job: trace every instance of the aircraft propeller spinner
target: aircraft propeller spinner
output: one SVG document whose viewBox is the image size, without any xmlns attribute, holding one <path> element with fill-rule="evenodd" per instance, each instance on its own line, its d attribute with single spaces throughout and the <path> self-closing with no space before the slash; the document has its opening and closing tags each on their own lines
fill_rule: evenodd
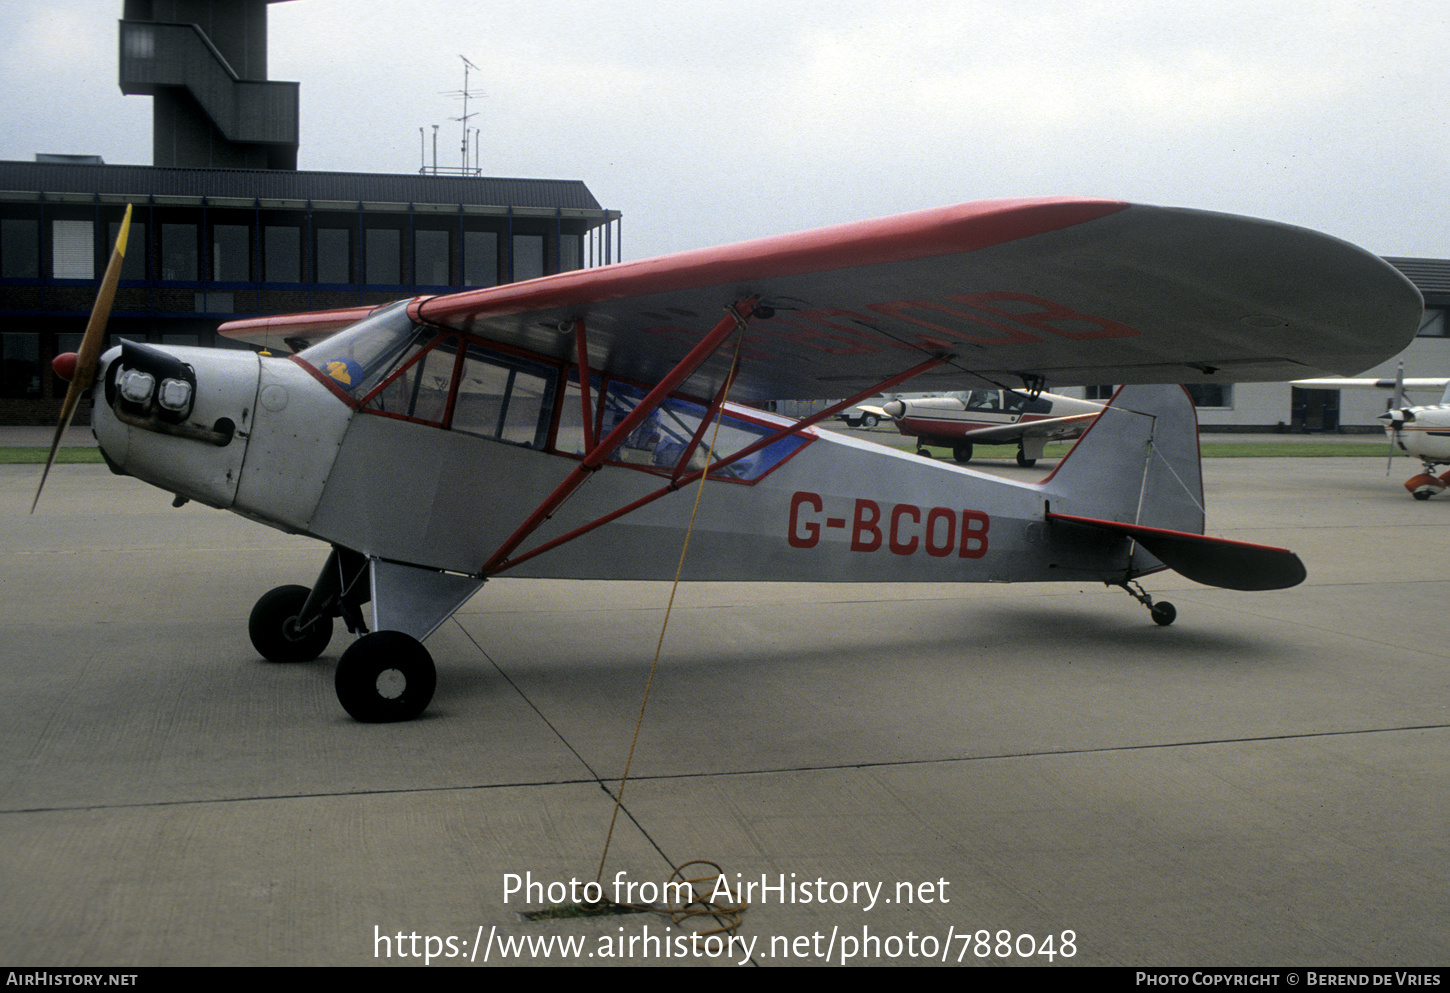
<svg viewBox="0 0 1450 993">
<path fill-rule="evenodd" d="M 105 331 L 121 272 L 133 208 L 128 203 L 113 252 L 108 264 L 78 352 L 58 355 L 51 365 L 56 374 L 69 381 L 55 433 L 30 512 L 34 512 L 50 470 L 56 459 L 60 444 L 69 426 L 82 394 L 92 385 L 105 336 Z"/>
</svg>

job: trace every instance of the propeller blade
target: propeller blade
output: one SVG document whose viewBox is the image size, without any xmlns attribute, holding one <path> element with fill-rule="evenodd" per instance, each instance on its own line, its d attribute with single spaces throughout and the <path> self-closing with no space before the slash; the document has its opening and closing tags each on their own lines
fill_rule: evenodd
<svg viewBox="0 0 1450 993">
<path fill-rule="evenodd" d="M 128 203 L 114 250 L 109 261 L 77 355 L 74 373 L 68 385 L 57 427 L 30 512 L 34 512 L 50 470 L 55 461 L 62 440 L 69 426 L 82 394 L 93 382 L 109 316 L 122 269 L 132 212 L 132 206 Z"/>
<path fill-rule="evenodd" d="M 1403 360 L 1398 365 L 1393 396 L 1388 411 L 1400 411 L 1404 406 L 1404 391 Z M 1390 474 L 1392 464 L 1401 421 L 1394 417 L 1390 422 L 1391 428 L 1389 453 L 1387 457 L 1386 476 L 1387 478 Z"/>
</svg>

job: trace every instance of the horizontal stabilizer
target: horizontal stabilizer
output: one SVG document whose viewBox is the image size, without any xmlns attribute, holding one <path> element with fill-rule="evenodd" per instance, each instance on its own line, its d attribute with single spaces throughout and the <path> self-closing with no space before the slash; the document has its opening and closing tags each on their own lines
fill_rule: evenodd
<svg viewBox="0 0 1450 993">
<path fill-rule="evenodd" d="M 1132 539 L 1165 565 L 1189 579 L 1209 586 L 1246 591 L 1282 589 L 1298 585 L 1306 578 L 1306 570 L 1297 555 L 1287 549 L 1210 537 L 1204 535 L 1048 512 L 1047 519 L 1119 533 Z"/>
</svg>

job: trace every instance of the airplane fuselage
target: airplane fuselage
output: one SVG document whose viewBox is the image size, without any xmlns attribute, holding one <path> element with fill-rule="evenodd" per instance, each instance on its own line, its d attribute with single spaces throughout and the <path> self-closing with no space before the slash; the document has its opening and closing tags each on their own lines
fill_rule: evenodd
<svg viewBox="0 0 1450 993">
<path fill-rule="evenodd" d="M 1397 423 L 1391 422 L 1385 428 L 1387 436 L 1397 449 L 1428 464 L 1435 465 L 1450 463 L 1450 403 L 1426 406 L 1411 407 L 1389 412 L 1407 415 Z"/>
<path fill-rule="evenodd" d="M 151 348 L 192 371 L 198 386 L 182 425 L 200 431 L 231 422 L 227 443 L 179 435 L 131 415 L 115 381 L 115 366 L 128 363 L 116 349 L 103 358 L 109 402 L 97 402 L 93 419 L 98 440 L 112 466 L 178 495 L 386 561 L 479 577 L 493 552 L 577 464 L 579 455 L 560 429 L 561 410 L 541 410 L 525 444 L 420 422 L 374 406 L 349 404 L 305 359 L 198 348 Z M 1062 513 L 1098 513 L 1092 504 L 1052 486 L 1013 482 L 826 431 L 807 430 L 792 444 L 772 447 L 751 458 L 737 474 L 708 478 L 684 575 L 693 580 L 954 581 L 1118 580 L 1130 570 L 1127 546 L 1106 536 L 1086 535 L 1077 546 L 1045 541 L 1044 505 Z M 667 579 L 674 575 L 693 500 L 682 491 L 507 570 L 506 575 L 606 579 Z M 681 430 L 668 424 L 632 436 L 531 541 L 532 546 L 564 535 L 669 484 Z M 750 438 L 791 424 L 787 418 L 727 404 L 726 424 Z"/>
</svg>

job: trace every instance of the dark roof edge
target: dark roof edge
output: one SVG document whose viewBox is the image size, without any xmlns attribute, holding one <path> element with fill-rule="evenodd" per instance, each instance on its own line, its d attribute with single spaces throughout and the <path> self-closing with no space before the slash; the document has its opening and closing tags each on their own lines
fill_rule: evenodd
<svg viewBox="0 0 1450 993">
<path fill-rule="evenodd" d="M 51 192 L 238 197 L 278 199 L 407 202 L 603 210 L 582 180 L 572 180 L 375 173 L 234 169 L 212 169 L 80 163 L 56 163 L 4 160 L 0 162 L 0 188 Z"/>
</svg>

